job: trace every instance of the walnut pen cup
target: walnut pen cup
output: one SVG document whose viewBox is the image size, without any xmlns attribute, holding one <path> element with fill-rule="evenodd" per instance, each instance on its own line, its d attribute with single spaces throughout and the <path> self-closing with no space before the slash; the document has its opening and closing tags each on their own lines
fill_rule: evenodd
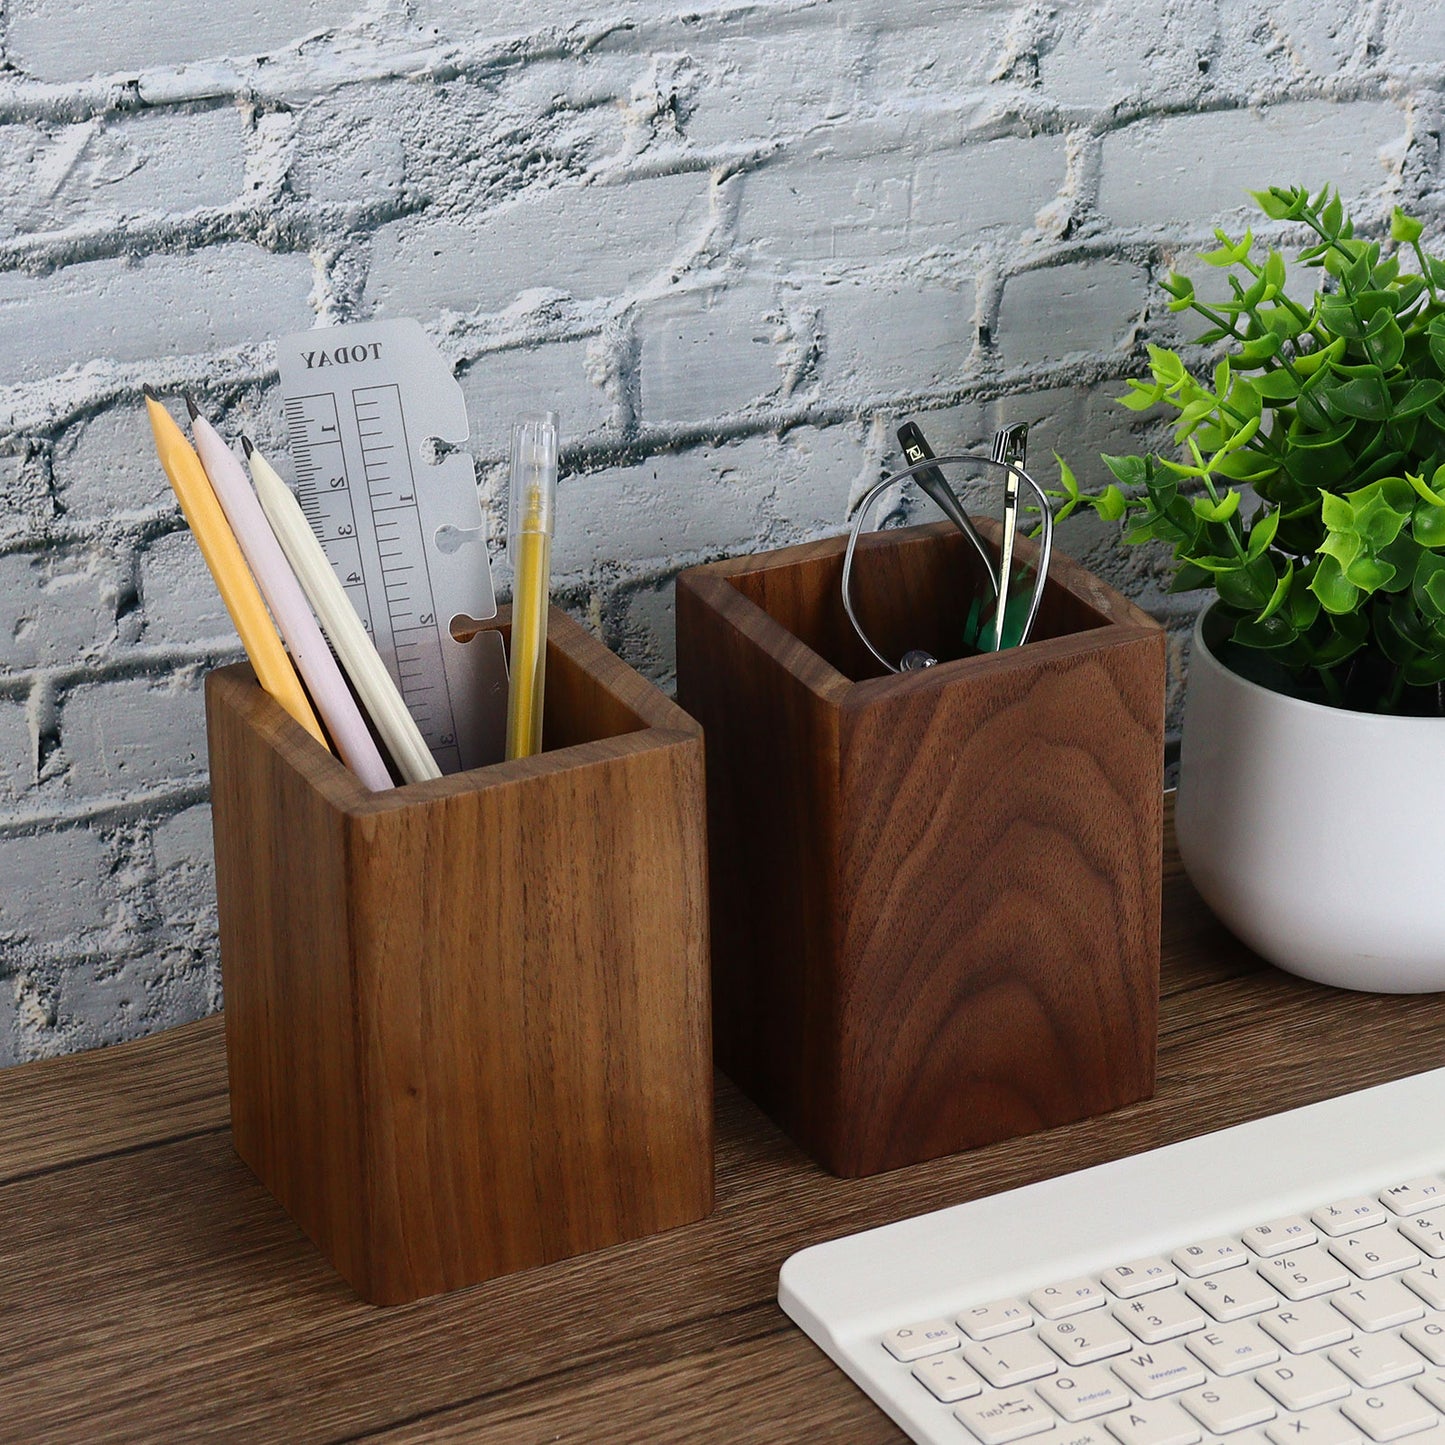
<svg viewBox="0 0 1445 1445">
<path fill-rule="evenodd" d="M 697 723 L 555 608 L 549 622 L 543 753 L 381 793 L 370 793 L 263 694 L 244 663 L 207 677 L 207 708 L 232 1122 L 236 1151 L 362 1297 L 377 1304 L 407 1301 L 697 1220 L 712 1208 L 712 1098 L 702 740 Z"/>
<path fill-rule="evenodd" d="M 1154 621 L 1069 560 L 1055 555 L 1033 638 L 1025 647 L 962 658 L 948 648 L 963 633 L 976 566 L 961 534 L 945 524 L 872 534 L 861 540 L 854 599 L 886 656 L 921 647 L 946 660 L 916 673 L 884 675 L 850 628 L 840 601 L 843 538 L 692 568 L 677 579 L 678 699 L 707 732 L 714 1023 L 718 1064 L 828 1169 L 845 1176 L 867 1175 L 1101 1113 L 1152 1094 L 1157 1034 L 1161 870 L 1164 634 Z"/>
</svg>

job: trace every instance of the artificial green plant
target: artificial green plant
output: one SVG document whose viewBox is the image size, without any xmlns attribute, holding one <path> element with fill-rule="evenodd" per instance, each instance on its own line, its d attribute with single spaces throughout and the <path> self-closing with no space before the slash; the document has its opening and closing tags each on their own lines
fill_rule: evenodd
<svg viewBox="0 0 1445 1445">
<path fill-rule="evenodd" d="M 1061 518 L 1082 503 L 1124 524 L 1127 542 L 1164 541 L 1174 548 L 1174 591 L 1214 586 L 1222 660 L 1266 685 L 1343 707 L 1388 712 L 1445 714 L 1445 262 L 1421 247 L 1421 223 L 1394 209 L 1388 245 L 1359 237 L 1337 194 L 1274 187 L 1254 197 L 1271 220 L 1300 223 L 1315 234 L 1297 261 L 1319 273 L 1319 288 L 1304 295 L 1275 248 L 1258 255 L 1252 232 L 1236 243 L 1216 230 L 1219 247 L 1202 258 L 1227 273 L 1227 299 L 1202 301 L 1188 277 L 1172 273 L 1163 281 L 1171 311 L 1197 313 L 1208 325 L 1197 343 L 1219 351 L 1211 375 L 1200 380 L 1177 351 L 1149 346 L 1151 380 L 1131 380 L 1122 404 L 1138 412 L 1162 405 L 1172 411 L 1178 456 L 1103 456 L 1115 480 L 1098 493 L 1085 494 L 1061 458 Z"/>
</svg>

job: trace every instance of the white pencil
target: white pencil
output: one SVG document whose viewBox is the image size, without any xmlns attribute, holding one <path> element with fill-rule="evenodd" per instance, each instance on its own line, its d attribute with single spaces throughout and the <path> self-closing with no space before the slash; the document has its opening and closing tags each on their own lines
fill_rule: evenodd
<svg viewBox="0 0 1445 1445">
<path fill-rule="evenodd" d="M 325 632 L 407 783 L 441 777 L 441 772 L 405 704 L 290 489 L 250 441 L 241 438 L 262 508 Z"/>
<path fill-rule="evenodd" d="M 311 608 L 236 456 L 187 396 L 186 403 L 191 416 L 192 432 L 203 466 L 245 558 L 307 689 L 345 764 L 371 792 L 392 788 L 391 776 L 311 612 Z"/>
</svg>

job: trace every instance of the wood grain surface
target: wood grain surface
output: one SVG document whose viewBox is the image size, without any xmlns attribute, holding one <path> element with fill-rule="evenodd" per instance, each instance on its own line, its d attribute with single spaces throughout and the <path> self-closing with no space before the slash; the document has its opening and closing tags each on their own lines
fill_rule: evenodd
<svg viewBox="0 0 1445 1445">
<path fill-rule="evenodd" d="M 6 1366 L 0 1433 L 5 1442 L 347 1441 L 709 1445 L 884 1445 L 904 1437 L 780 1312 L 775 1302 L 777 1268 L 789 1253 L 812 1243 L 1438 1065 L 1445 1059 L 1445 1010 L 1439 998 L 1338 993 L 1263 966 L 1213 922 L 1169 855 L 1166 860 L 1159 1077 L 1155 1098 L 1098 1118 L 862 1180 L 836 1180 L 812 1162 L 724 1079 L 717 1080 L 717 1211 L 698 1224 L 422 1302 L 379 1311 L 359 1302 L 234 1154 L 227 1123 L 222 1019 L 214 1018 L 133 1044 L 0 1072 L 0 1331 Z"/>
<path fill-rule="evenodd" d="M 701 731 L 692 719 L 555 609 L 551 625 L 542 754 L 372 795 L 286 718 L 242 664 L 209 677 L 207 695 L 219 914 L 235 1147 L 366 1300 L 400 1302 L 694 1221 L 710 1209 L 713 1183 Z"/>
<path fill-rule="evenodd" d="M 1157 624 L 1065 557 L 1055 556 L 1035 639 L 1027 647 L 946 661 L 923 672 L 883 676 L 848 624 L 841 603 L 842 538 L 690 569 L 678 578 L 678 699 L 706 728 L 715 1028 L 719 1065 L 826 1166 L 845 1176 L 878 1172 L 1107 1110 L 1147 1095 L 1153 1083 L 1157 983 L 1165 640 Z M 854 600 L 888 655 L 961 637 L 971 591 L 968 544 L 948 523 L 870 535 L 860 544 Z"/>
</svg>

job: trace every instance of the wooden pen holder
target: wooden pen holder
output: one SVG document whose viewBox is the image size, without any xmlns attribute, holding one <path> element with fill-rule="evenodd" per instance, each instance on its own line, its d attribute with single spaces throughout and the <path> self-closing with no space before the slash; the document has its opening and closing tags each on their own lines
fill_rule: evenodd
<svg viewBox="0 0 1445 1445">
<path fill-rule="evenodd" d="M 862 537 L 854 575 L 854 604 L 885 656 L 920 647 L 945 660 L 925 671 L 888 675 L 863 648 L 840 605 L 843 537 L 693 568 L 677 578 L 678 700 L 706 729 L 715 1044 L 719 1065 L 828 1169 L 847 1177 L 874 1173 L 1100 1113 L 1152 1094 L 1157 1034 L 1165 636 L 1153 619 L 1056 553 L 1032 640 L 1024 647 L 960 658 L 956 654 L 980 567 L 961 534 L 944 522 Z"/>
<path fill-rule="evenodd" d="M 549 623 L 543 754 L 373 794 L 262 692 L 244 663 L 211 673 L 206 694 L 232 1124 L 236 1151 L 359 1293 L 374 1304 L 406 1301 L 694 1221 L 712 1209 L 713 1179 L 702 736 L 696 722 L 555 608 Z"/>
</svg>

